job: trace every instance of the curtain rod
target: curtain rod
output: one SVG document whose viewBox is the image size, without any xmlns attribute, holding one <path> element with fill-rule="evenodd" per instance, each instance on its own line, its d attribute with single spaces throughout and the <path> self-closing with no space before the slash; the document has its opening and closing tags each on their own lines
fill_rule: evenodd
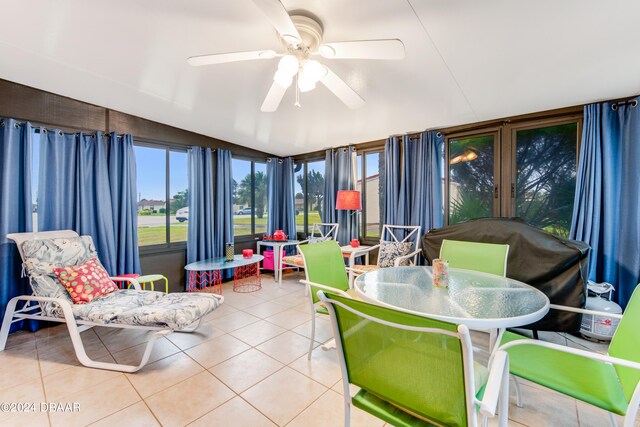
<svg viewBox="0 0 640 427">
<path fill-rule="evenodd" d="M 624 105 L 630 105 L 632 108 L 637 106 L 638 104 L 638 100 L 636 99 L 629 99 L 631 100 L 621 101 L 617 102 L 612 104 L 611 107 L 612 110 L 617 110 L 619 106 Z"/>
</svg>

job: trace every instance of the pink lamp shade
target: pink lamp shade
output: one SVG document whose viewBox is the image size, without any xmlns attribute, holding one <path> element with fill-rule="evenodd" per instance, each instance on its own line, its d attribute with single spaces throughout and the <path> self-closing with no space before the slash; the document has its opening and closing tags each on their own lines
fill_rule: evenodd
<svg viewBox="0 0 640 427">
<path fill-rule="evenodd" d="M 360 192 L 355 190 L 341 190 L 337 192 L 336 206 L 336 210 L 361 210 L 362 206 Z"/>
</svg>

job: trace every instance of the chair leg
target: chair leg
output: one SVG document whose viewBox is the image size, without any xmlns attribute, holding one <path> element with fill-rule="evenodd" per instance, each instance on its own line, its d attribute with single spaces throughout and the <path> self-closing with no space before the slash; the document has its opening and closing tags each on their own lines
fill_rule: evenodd
<svg viewBox="0 0 640 427">
<path fill-rule="evenodd" d="M 316 312 L 312 311 L 312 322 L 311 335 L 309 348 L 308 355 L 308 360 L 312 359 L 311 358 L 312 353 L 314 344 L 315 334 L 315 326 L 316 318 L 315 313 Z M 313 303 L 312 305 L 312 310 L 313 308 Z"/>
<path fill-rule="evenodd" d="M 0 351 L 3 351 L 5 348 L 11 324 L 13 323 L 13 317 L 16 307 L 16 305 L 19 299 L 17 297 L 10 300 L 6 307 L 5 314 L 0 331 Z"/>
<path fill-rule="evenodd" d="M 508 425 L 509 394 L 509 363 L 507 359 L 502 377 L 502 383 L 501 392 L 499 397 L 498 412 L 499 410 L 498 419 L 498 423 L 499 427 L 507 427 Z"/>
<path fill-rule="evenodd" d="M 612 427 L 618 427 L 618 426 L 617 422 L 613 413 L 609 412 L 608 411 L 609 420 Z"/>
<path fill-rule="evenodd" d="M 351 407 L 350 402 L 350 396 L 346 395 L 344 398 L 345 408 L 344 406 L 345 418 L 345 424 L 344 422 L 345 427 L 349 427 L 350 425 L 350 412 Z"/>
<path fill-rule="evenodd" d="M 515 388 L 516 392 L 516 403 L 517 407 L 522 408 L 523 406 L 522 393 L 518 377 L 514 376 L 511 377 L 514 381 Z"/>
</svg>

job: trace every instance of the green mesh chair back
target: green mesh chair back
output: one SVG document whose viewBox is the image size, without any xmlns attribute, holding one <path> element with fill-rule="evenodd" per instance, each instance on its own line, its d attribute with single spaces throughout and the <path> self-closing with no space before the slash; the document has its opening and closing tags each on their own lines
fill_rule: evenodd
<svg viewBox="0 0 640 427">
<path fill-rule="evenodd" d="M 640 363 L 640 352 L 639 348 L 640 338 L 640 290 L 640 286 L 637 286 L 628 303 L 608 350 L 609 355 L 618 358 Z M 640 371 L 630 368 L 617 365 L 614 365 L 621 386 L 626 399 L 630 401 L 635 388 L 640 380 Z"/>
<path fill-rule="evenodd" d="M 339 244 L 334 240 L 311 244 L 301 245 L 298 247 L 303 256 L 305 265 L 305 269 L 308 281 L 331 287 L 346 292 L 349 288 L 348 278 L 345 267 L 344 260 Z M 318 289 L 312 286 L 311 293 L 313 303 L 318 302 L 317 293 Z"/>
<path fill-rule="evenodd" d="M 405 330 L 368 319 L 362 314 L 385 321 L 413 327 L 432 328 L 457 333 L 457 325 L 413 315 L 333 294 L 323 293 L 328 297 L 356 311 L 351 311 L 329 300 L 324 302 L 335 310 L 334 320 L 339 337 L 349 382 L 363 389 L 352 400 L 353 405 L 383 418 L 381 414 L 372 410 L 369 403 L 372 399 L 362 398 L 363 394 L 388 402 L 393 411 L 384 420 L 395 425 L 429 425 L 433 423 L 450 426 L 467 426 L 467 418 L 462 345 L 459 338 L 442 333 Z M 414 421 L 394 422 L 394 417 L 398 417 L 398 407 L 404 415 L 410 415 Z"/>
<path fill-rule="evenodd" d="M 501 276 L 506 276 L 506 267 L 509 248 L 509 244 L 495 244 L 472 242 L 449 240 L 444 239 L 442 243 L 440 253 L 440 258 L 448 260 L 450 268 L 460 268 L 493 274 Z"/>
</svg>

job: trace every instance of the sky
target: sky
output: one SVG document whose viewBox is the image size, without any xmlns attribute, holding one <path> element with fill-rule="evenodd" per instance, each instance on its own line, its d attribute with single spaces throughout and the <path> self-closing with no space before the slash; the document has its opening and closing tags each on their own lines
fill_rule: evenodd
<svg viewBox="0 0 640 427">
<path fill-rule="evenodd" d="M 150 147 L 134 146 L 137 170 L 137 180 L 138 200 L 142 199 L 153 200 L 165 200 L 166 194 L 166 150 Z M 170 151 L 170 197 L 172 197 L 178 192 L 188 189 L 188 165 L 186 152 Z"/>
</svg>

